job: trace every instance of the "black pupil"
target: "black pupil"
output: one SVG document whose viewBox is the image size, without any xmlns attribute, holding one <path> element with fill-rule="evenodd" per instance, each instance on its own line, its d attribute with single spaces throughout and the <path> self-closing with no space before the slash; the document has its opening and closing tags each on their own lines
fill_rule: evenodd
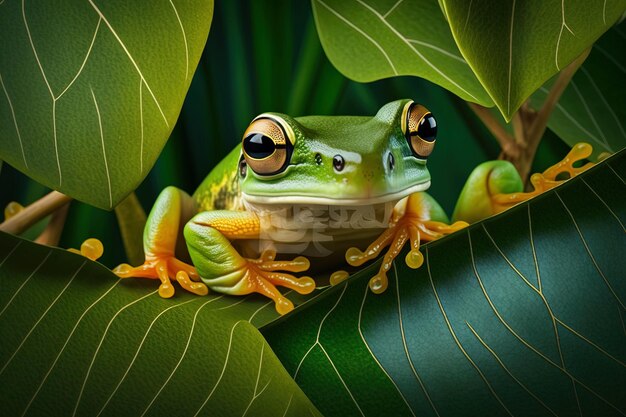
<svg viewBox="0 0 626 417">
<path fill-rule="evenodd" d="M 262 159 L 267 157 L 273 154 L 276 148 L 276 145 L 273 140 L 266 136 L 259 133 L 249 135 L 249 136 L 244 139 L 243 144 L 244 149 L 247 155 L 254 159 Z"/>
<path fill-rule="evenodd" d="M 423 118 L 418 127 L 417 134 L 423 139 L 429 142 L 433 142 L 436 138 L 437 130 L 437 125 L 436 120 L 432 114 L 426 114 Z"/>
<path fill-rule="evenodd" d="M 335 155 L 333 158 L 333 164 L 334 168 L 338 171 L 342 171 L 344 167 L 344 158 L 340 155 Z"/>
</svg>

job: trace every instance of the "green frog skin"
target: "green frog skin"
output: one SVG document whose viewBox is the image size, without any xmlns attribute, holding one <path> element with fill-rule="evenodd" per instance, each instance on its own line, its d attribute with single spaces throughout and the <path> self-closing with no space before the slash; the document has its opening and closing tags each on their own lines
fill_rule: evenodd
<svg viewBox="0 0 626 417">
<path fill-rule="evenodd" d="M 277 313 L 284 314 L 294 309 L 292 302 L 282 295 L 277 286 L 308 294 L 316 288 L 313 278 L 293 275 L 309 270 L 310 264 L 338 269 L 345 262 L 356 267 L 385 253 L 379 271 L 370 281 L 370 289 L 378 294 L 387 288 L 387 271 L 404 246 L 410 245 L 405 261 L 411 268 L 418 268 L 424 261 L 419 250 L 420 241 L 431 241 L 465 227 L 466 221 L 458 221 L 451 225 L 444 211 L 434 199 L 424 192 L 431 184 L 426 162 L 434 147 L 437 127 L 435 119 L 425 107 L 410 100 L 400 100 L 385 104 L 374 117 L 338 116 L 312 116 L 293 118 L 285 114 L 265 113 L 255 118 L 244 134 L 242 142 L 213 169 L 192 196 L 172 186 L 161 191 L 148 217 L 143 236 L 146 263 L 136 268 L 124 263 L 113 270 L 118 276 L 160 279 L 159 295 L 166 298 L 174 294 L 173 278 L 183 289 L 203 296 L 210 290 L 231 295 L 262 294 L 274 300 Z M 486 217 L 527 198 L 516 170 L 506 161 L 491 161 L 478 167 L 470 177 L 455 208 L 455 217 L 472 221 Z M 339 271 L 331 276 L 331 284 L 348 276 L 347 272 Z"/>
</svg>

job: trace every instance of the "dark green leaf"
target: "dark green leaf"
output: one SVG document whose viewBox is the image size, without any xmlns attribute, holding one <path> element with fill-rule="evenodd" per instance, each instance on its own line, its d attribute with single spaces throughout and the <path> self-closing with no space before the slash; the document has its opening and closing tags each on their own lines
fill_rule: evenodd
<svg viewBox="0 0 626 417">
<path fill-rule="evenodd" d="M 398 259 L 390 273 L 390 288 L 378 297 L 369 291 L 368 282 L 378 266 L 378 262 L 287 317 L 261 330 L 281 361 L 307 395 L 325 415 L 418 415 L 423 416 L 534 415 L 623 415 L 626 411 L 626 332 L 624 325 L 626 294 L 626 231 L 623 226 L 626 221 L 626 150 L 593 169 L 532 200 L 425 247 L 425 264 L 415 272 Z"/>
<path fill-rule="evenodd" d="M 626 23 L 622 23 L 608 31 L 593 47 L 589 56 L 577 72 L 559 100 L 548 122 L 548 127 L 571 146 L 578 142 L 584 141 L 593 144 L 595 157 L 602 152 L 617 152 L 626 146 L 626 86 L 626 49 L 624 48 Z M 536 109 L 542 104 L 549 91 L 550 84 L 546 84 L 532 96 L 532 103 Z"/>
<path fill-rule="evenodd" d="M 368 0 L 312 0 L 313 9 L 320 38 L 325 51 L 333 65 L 346 76 L 361 83 L 399 75 L 416 75 L 438 84 L 466 100 L 490 107 L 493 102 L 457 48 L 447 23 L 436 0 Z"/>
<path fill-rule="evenodd" d="M 197 412 L 213 415 L 281 416 L 320 415 L 289 376 L 255 327 L 248 320 L 265 322 L 276 316 L 266 299 L 257 297 L 237 298 L 215 295 L 197 297 L 179 291 L 173 299 L 165 300 L 158 296 L 154 281 L 131 280 L 121 281 L 101 265 L 65 251 L 42 246 L 5 234 L 0 234 L 0 384 L 0 407 L 3 415 L 91 415 L 137 416 L 145 414 L 169 416 L 193 415 Z"/>
<path fill-rule="evenodd" d="M 83 2 L 34 3 L 10 1 L 0 3 L 0 88 L 0 158 L 45 185 L 102 208 L 111 209 L 141 182 L 156 160 L 175 124 L 209 31 L 213 9 L 213 0 L 187 2 L 161 1 L 147 5 L 135 2 L 90 0 Z"/>
<path fill-rule="evenodd" d="M 551 77 L 569 64 L 611 27 L 626 9 L 626 1 L 620 0 L 590 2 L 586 0 L 578 0 L 543 2 L 488 0 L 443 0 L 444 8 L 452 32 L 459 48 L 472 69 L 504 116 L 508 120 L 527 98 Z"/>
</svg>

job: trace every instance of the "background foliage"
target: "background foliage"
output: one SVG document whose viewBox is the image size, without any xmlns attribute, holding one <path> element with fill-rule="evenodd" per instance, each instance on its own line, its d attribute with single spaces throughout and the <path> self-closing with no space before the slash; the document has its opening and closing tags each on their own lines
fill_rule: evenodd
<svg viewBox="0 0 626 417">
<path fill-rule="evenodd" d="M 309 1 L 272 0 L 261 2 L 239 0 L 216 2 L 210 35 L 177 123 L 170 138 L 152 170 L 137 190 L 137 195 L 147 212 L 164 186 L 175 185 L 191 193 L 215 164 L 241 140 L 241 135 L 253 117 L 265 111 L 280 111 L 296 116 L 312 114 L 339 114 L 372 115 L 385 103 L 403 97 L 412 98 L 426 105 L 437 117 L 440 127 L 440 139 L 429 163 L 433 184 L 430 191 L 450 214 L 467 175 L 481 161 L 498 158 L 499 147 L 482 124 L 462 100 L 438 86 L 424 80 L 412 77 L 399 77 L 361 85 L 349 80 L 338 72 L 327 59 L 321 47 Z M 102 263 L 111 267 L 126 260 L 114 213 L 73 201 L 60 243 L 60 247 L 78 247 L 87 237 L 98 237 L 106 245 Z M 4 164 L 0 172 L 0 183 L 12 185 L 0 188 L 0 208 L 14 200 L 26 205 L 50 191 Z M 553 135 L 549 135 L 541 144 L 534 171 L 542 170 L 567 152 L 567 147 Z M 44 224 L 32 229 L 27 236 L 35 238 Z M 283 22 L 279 25 L 267 24 L 273 21 Z"/>
</svg>

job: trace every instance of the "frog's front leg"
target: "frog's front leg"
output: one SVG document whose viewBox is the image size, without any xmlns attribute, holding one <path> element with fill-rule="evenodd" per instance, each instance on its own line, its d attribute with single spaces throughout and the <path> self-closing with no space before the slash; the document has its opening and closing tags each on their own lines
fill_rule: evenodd
<svg viewBox="0 0 626 417">
<path fill-rule="evenodd" d="M 383 259 L 378 273 L 369 280 L 369 287 L 375 293 L 381 293 L 386 290 L 388 283 L 387 274 L 394 260 L 409 240 L 411 249 L 405 259 L 407 265 L 415 270 L 423 264 L 423 257 L 419 250 L 421 241 L 432 241 L 468 226 L 466 222 L 460 221 L 450 225 L 444 211 L 434 199 L 426 193 L 422 192 L 413 194 L 398 203 L 394 209 L 388 228 L 364 251 L 354 247 L 349 249 L 346 253 L 346 261 L 353 266 L 359 266 L 369 260 L 376 258 L 386 247 L 390 246 Z"/>
<path fill-rule="evenodd" d="M 293 303 L 285 297 L 277 290 L 276 286 L 283 286 L 294 290 L 301 294 L 307 294 L 315 290 L 315 281 L 309 277 L 297 278 L 290 274 L 278 271 L 301 272 L 309 268 L 309 261 L 301 256 L 291 261 L 275 260 L 275 251 L 266 251 L 257 259 L 249 259 L 242 257 L 232 245 L 230 241 L 238 239 L 258 239 L 260 232 L 260 221 L 254 213 L 242 211 L 228 211 L 224 210 L 203 212 L 195 216 L 184 228 L 184 236 L 193 262 L 203 282 L 215 291 L 233 295 L 244 295 L 256 292 L 264 295 L 274 300 L 276 309 L 279 314 L 285 314 L 293 309 Z"/>
<path fill-rule="evenodd" d="M 174 295 L 174 288 L 169 278 L 176 279 L 182 287 L 191 292 L 200 295 L 206 295 L 208 291 L 207 287 L 199 281 L 199 277 L 195 268 L 176 258 L 177 246 L 179 250 L 184 249 L 184 243 L 182 237 L 182 227 L 193 215 L 196 211 L 195 203 L 191 197 L 183 191 L 172 186 L 166 188 L 161 192 L 152 209 L 146 223 L 143 239 L 145 258 L 145 263 L 137 267 L 133 267 L 127 264 L 121 264 L 112 271 L 122 278 L 138 277 L 160 279 L 159 295 L 164 298 L 168 298 Z"/>
</svg>

